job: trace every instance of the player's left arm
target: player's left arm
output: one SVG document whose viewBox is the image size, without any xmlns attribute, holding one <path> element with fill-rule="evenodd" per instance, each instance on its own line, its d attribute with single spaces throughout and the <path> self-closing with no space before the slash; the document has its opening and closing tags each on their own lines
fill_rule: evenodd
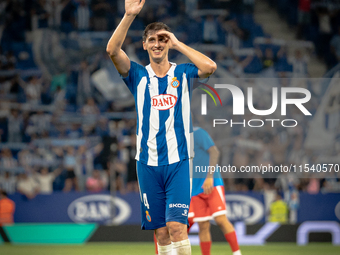
<svg viewBox="0 0 340 255">
<path fill-rule="evenodd" d="M 211 166 L 215 166 L 217 165 L 220 153 L 216 145 L 213 145 L 207 150 L 209 154 L 209 165 Z M 214 181 L 213 177 L 214 173 L 209 171 L 208 172 L 207 176 L 204 182 L 202 187 L 204 191 L 204 194 L 209 194 L 213 191 L 214 185 Z"/>
<path fill-rule="evenodd" d="M 194 65 L 198 68 L 198 76 L 201 78 L 206 78 L 213 74 L 217 68 L 217 66 L 215 62 L 205 55 L 197 51 L 181 42 L 177 39 L 173 33 L 166 31 L 161 31 L 157 33 L 157 35 L 161 35 L 167 37 L 168 39 L 167 43 L 169 43 L 170 49 L 174 49 L 180 52 L 189 58 Z"/>
</svg>

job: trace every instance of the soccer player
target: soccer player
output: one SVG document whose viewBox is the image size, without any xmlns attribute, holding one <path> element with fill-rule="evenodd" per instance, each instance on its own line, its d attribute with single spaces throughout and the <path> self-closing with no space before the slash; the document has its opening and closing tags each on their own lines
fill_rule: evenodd
<svg viewBox="0 0 340 255">
<path fill-rule="evenodd" d="M 226 209 L 224 187 L 223 180 L 219 172 L 212 173 L 208 167 L 217 165 L 219 156 L 219 151 L 211 138 L 207 132 L 201 128 L 197 127 L 194 127 L 194 148 L 195 156 L 193 162 L 194 169 L 193 178 L 192 196 L 190 205 L 189 216 L 189 222 L 191 226 L 195 222 L 197 222 L 199 226 L 199 236 L 202 255 L 210 255 L 211 245 L 210 220 L 214 219 L 217 224 L 222 231 L 233 252 L 233 255 L 241 255 L 235 231 L 233 226 L 226 217 Z"/>
<path fill-rule="evenodd" d="M 205 78 L 211 75 L 217 68 L 215 62 L 199 52 L 180 42 L 165 24 L 157 22 L 147 25 L 143 35 L 143 47 L 149 54 L 150 64 L 144 67 L 130 60 L 121 48 L 128 30 L 134 19 L 140 12 L 146 0 L 125 0 L 125 15 L 111 37 L 107 45 L 107 52 L 124 81 L 134 96 L 137 115 L 137 140 L 136 145 L 137 173 L 139 184 L 141 200 L 142 229 L 154 229 L 159 247 L 159 255 L 173 254 L 184 255 L 191 254 L 191 248 L 187 233 L 188 213 L 190 201 L 190 185 L 189 162 L 193 155 L 192 140 L 192 129 L 190 111 L 191 83 L 193 78 Z M 168 61 L 168 54 L 170 49 L 176 50 L 188 57 L 193 64 L 185 64 L 177 65 Z"/>
<path fill-rule="evenodd" d="M 195 156 L 193 162 L 194 169 L 192 185 L 193 183 L 192 195 L 189 212 L 189 221 L 190 227 L 196 222 L 198 223 L 199 227 L 200 246 L 202 255 L 210 255 L 211 247 L 210 220 L 214 219 L 215 221 L 222 231 L 232 250 L 234 255 L 241 255 L 235 231 L 232 225 L 226 217 L 226 205 L 225 203 L 223 179 L 221 177 L 220 173 L 212 174 L 208 167 L 217 165 L 219 156 L 219 151 L 208 133 L 203 129 L 198 127 L 194 127 L 194 148 Z"/>
</svg>

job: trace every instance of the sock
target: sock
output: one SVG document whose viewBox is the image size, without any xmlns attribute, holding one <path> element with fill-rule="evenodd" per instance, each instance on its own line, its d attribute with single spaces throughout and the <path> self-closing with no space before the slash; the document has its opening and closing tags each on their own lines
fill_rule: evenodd
<svg viewBox="0 0 340 255">
<path fill-rule="evenodd" d="M 225 237 L 230 246 L 232 250 L 233 254 L 234 255 L 240 254 L 240 252 L 235 254 L 234 253 L 238 251 L 239 251 L 239 247 L 237 239 L 236 233 L 234 230 L 233 232 L 225 234 Z"/>
<path fill-rule="evenodd" d="M 185 239 L 187 240 L 184 240 L 176 242 L 172 242 L 172 245 L 174 254 L 181 255 L 191 255 L 191 248 L 189 239 Z"/>
<path fill-rule="evenodd" d="M 233 255 L 242 255 L 240 250 L 233 252 Z"/>
<path fill-rule="evenodd" d="M 172 255 L 172 244 L 168 244 L 170 245 L 162 246 L 158 245 L 158 254 L 161 255 Z"/>
<path fill-rule="evenodd" d="M 155 250 L 155 254 L 158 255 L 158 249 L 157 244 L 158 246 L 157 240 L 154 232 L 154 238 Z"/>
<path fill-rule="evenodd" d="M 208 241 L 206 242 L 200 242 L 200 246 L 202 254 L 203 255 L 210 255 L 212 241 Z"/>
</svg>

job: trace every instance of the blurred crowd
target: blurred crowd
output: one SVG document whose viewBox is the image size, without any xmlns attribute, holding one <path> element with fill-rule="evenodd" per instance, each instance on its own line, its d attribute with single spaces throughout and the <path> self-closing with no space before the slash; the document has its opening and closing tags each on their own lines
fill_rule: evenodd
<svg viewBox="0 0 340 255">
<path fill-rule="evenodd" d="M 296 37 L 301 40 L 302 39 L 312 41 L 315 45 L 316 53 L 319 58 L 327 63 L 328 68 L 335 66 L 340 60 L 340 14 L 339 16 L 340 5 L 339 1 L 335 0 L 278 0 L 280 1 L 272 0 L 267 0 L 271 6 L 275 7 L 282 18 L 284 18 L 290 26 L 297 26 L 297 32 Z"/>
<path fill-rule="evenodd" d="M 108 39 L 124 13 L 124 1 L 108 0 L 0 0 L 0 171 L 0 187 L 9 194 L 19 192 L 31 198 L 40 193 L 50 193 L 54 191 L 99 191 L 113 189 L 123 192 L 138 191 L 135 168 L 135 115 L 132 95 L 123 96 L 125 92 L 116 89 L 109 92 L 99 85 L 111 79 L 113 84 L 123 85 L 118 75 L 110 77 L 115 72 L 105 52 L 105 47 Z M 292 26 L 298 26 L 297 38 L 312 41 L 314 46 L 306 41 L 287 42 L 273 38 L 264 32 L 261 26 L 254 21 L 254 0 L 207 1 L 197 0 L 148 0 L 147 4 L 133 24 L 123 47 L 131 59 L 142 64 L 148 64 L 148 54 L 142 49 L 141 32 L 149 22 L 162 21 L 169 25 L 180 40 L 195 47 L 219 63 L 216 78 L 272 77 L 281 78 L 282 86 L 289 86 L 290 78 L 309 78 L 308 65 L 311 54 L 316 54 L 325 61 L 330 69 L 339 62 L 340 33 L 339 24 L 339 6 L 328 4 L 312 4 L 308 1 L 270 1 Z M 277 129 L 265 129 L 254 132 L 248 129 L 233 128 L 229 131 L 234 138 L 233 142 L 215 139 L 220 150 L 227 149 L 220 159 L 222 164 L 245 165 L 314 162 L 318 157 L 301 149 L 305 139 L 308 122 L 303 120 L 298 127 L 289 132 Z M 226 182 L 226 190 L 234 191 L 278 189 L 283 192 L 294 189 L 316 193 L 322 190 L 334 191 L 339 189 L 337 179 L 325 177 L 316 179 L 301 175 L 298 180 L 282 174 L 282 177 L 268 178 L 261 177 L 246 179 L 229 178 Z M 315 112 L 320 102 L 319 93 L 307 79 L 304 86 L 316 94 L 309 108 Z M 184 62 L 179 53 L 171 52 L 171 61 Z M 294 12 L 282 12 L 282 8 L 294 8 Z M 272 92 L 264 89 L 256 97 Z M 289 112 L 290 116 L 295 116 L 299 113 Z"/>
<path fill-rule="evenodd" d="M 107 119 L 100 117 L 99 122 L 99 130 L 86 134 L 82 131 L 82 124 L 72 124 L 70 131 L 66 130 L 67 125 L 60 124 L 66 132 L 60 132 L 55 136 L 51 135 L 52 130 L 50 126 L 45 130 L 46 136 L 39 137 L 28 143 L 11 142 L 3 144 L 1 151 L 0 164 L 1 173 L 0 178 L 0 187 L 9 194 L 19 192 L 31 198 L 40 193 L 45 194 L 60 190 L 67 192 L 72 190 L 79 191 L 91 191 L 96 192 L 108 190 L 113 186 L 123 193 L 138 190 L 135 163 L 135 120 L 112 121 L 109 125 Z"/>
</svg>

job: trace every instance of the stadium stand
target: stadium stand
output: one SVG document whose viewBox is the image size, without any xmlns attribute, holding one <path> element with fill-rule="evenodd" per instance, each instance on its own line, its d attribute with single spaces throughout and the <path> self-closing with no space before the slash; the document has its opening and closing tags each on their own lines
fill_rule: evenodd
<svg viewBox="0 0 340 255">
<path fill-rule="evenodd" d="M 0 2 L 0 142 L 1 155 L 0 160 L 0 187 L 10 194 L 15 192 L 14 186 L 28 177 L 34 179 L 42 169 L 48 168 L 50 173 L 61 168 L 61 173 L 54 176 L 53 191 L 83 190 L 96 178 L 102 178 L 106 190 L 114 186 L 122 192 L 137 190 L 126 181 L 133 170 L 130 162 L 133 152 L 131 135 L 136 131 L 134 101 L 104 51 L 106 43 L 124 10 L 118 0 L 36 0 L 24 1 L 16 0 Z M 254 1 L 178 1 L 151 1 L 134 22 L 123 48 L 134 61 L 144 64 L 148 63 L 148 55 L 142 50 L 141 37 L 142 31 L 149 22 L 162 21 L 168 24 L 180 40 L 204 52 L 218 63 L 216 78 L 232 77 L 239 78 L 305 78 L 307 87 L 316 95 L 311 103 L 311 112 L 316 112 L 323 93 L 314 88 L 307 69 L 311 54 L 316 54 L 330 69 L 340 62 L 340 34 L 339 5 L 330 1 L 286 0 L 268 1 L 286 21 L 291 26 L 297 26 L 297 37 L 300 41 L 294 43 L 271 37 L 254 19 Z M 229 133 L 238 139 L 228 140 L 228 146 L 221 160 L 236 165 L 246 162 L 253 164 L 270 163 L 274 165 L 286 162 L 299 164 L 304 160 L 317 160 L 316 155 L 310 155 L 302 149 L 307 136 L 308 122 L 304 121 L 298 129 L 291 133 L 282 130 L 262 131 L 255 134 L 238 128 L 231 129 Z M 306 191 L 324 190 L 340 191 L 339 182 L 327 178 L 315 179 L 312 184 L 307 176 L 292 184 L 287 176 L 276 178 L 229 179 L 226 183 L 226 190 L 257 190 L 278 189 L 284 191 L 292 186 L 296 189 Z M 175 51 L 171 56 L 173 61 L 178 63 L 186 61 Z M 226 140 L 220 140 L 221 149 Z M 265 95 L 271 91 L 262 90 Z M 114 173 L 115 184 L 111 182 Z M 299 113 L 289 112 L 290 116 Z"/>
</svg>

